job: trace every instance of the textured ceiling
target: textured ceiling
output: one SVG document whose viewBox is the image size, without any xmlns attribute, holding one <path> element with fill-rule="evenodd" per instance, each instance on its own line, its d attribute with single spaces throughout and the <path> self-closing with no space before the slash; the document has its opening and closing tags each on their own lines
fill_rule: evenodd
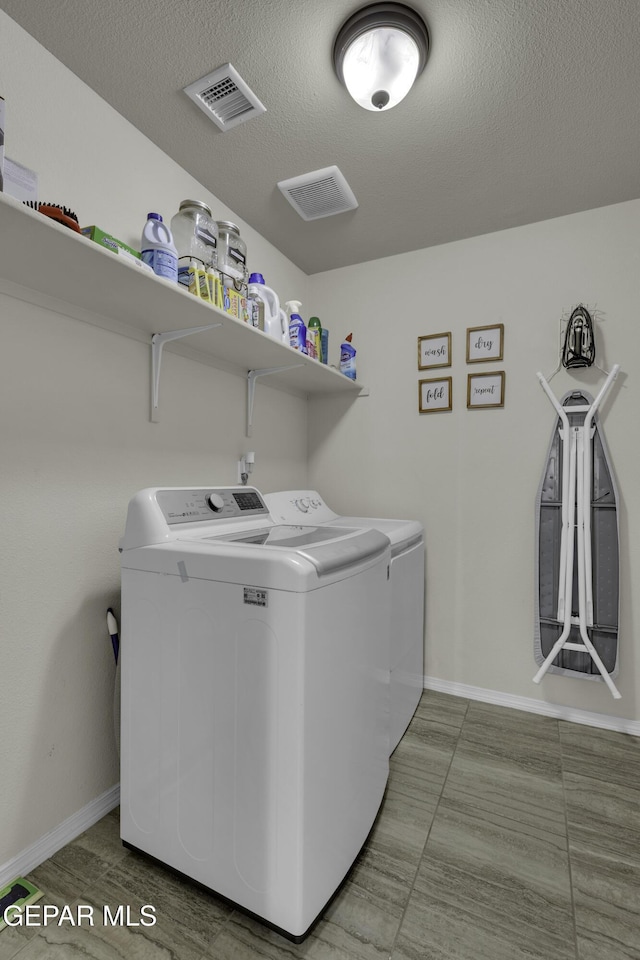
<svg viewBox="0 0 640 960">
<path fill-rule="evenodd" d="M 332 42 L 343 20 L 364 3 L 329 0 L 0 0 L 0 7 L 147 136 L 308 273 L 312 273 L 640 197 L 640 0 L 414 0 L 413 5 L 428 22 L 433 45 L 426 69 L 405 101 L 391 111 L 378 114 L 360 109 L 336 80 L 331 63 Z M 267 113 L 223 134 L 182 92 L 182 87 L 229 61 L 267 107 Z M 276 188 L 277 181 L 334 164 L 339 166 L 359 200 L 359 209 L 315 222 L 303 222 Z"/>
</svg>

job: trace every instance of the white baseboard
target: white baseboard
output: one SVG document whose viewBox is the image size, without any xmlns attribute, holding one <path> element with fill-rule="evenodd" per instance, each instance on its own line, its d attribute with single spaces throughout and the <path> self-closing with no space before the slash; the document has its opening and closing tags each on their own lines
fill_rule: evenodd
<svg viewBox="0 0 640 960">
<path fill-rule="evenodd" d="M 0 866 L 0 889 L 18 877 L 26 875 L 94 824 L 119 804 L 120 788 L 117 784 L 65 820 L 15 857 Z"/>
<path fill-rule="evenodd" d="M 473 700 L 490 703 L 586 725 L 633 735 L 640 736 L 640 722 L 623 718 L 586 711 L 562 705 L 549 703 L 532 698 L 521 697 L 510 694 L 456 682 L 447 681 L 432 677 L 424 676 L 424 688 Z"/>
</svg>

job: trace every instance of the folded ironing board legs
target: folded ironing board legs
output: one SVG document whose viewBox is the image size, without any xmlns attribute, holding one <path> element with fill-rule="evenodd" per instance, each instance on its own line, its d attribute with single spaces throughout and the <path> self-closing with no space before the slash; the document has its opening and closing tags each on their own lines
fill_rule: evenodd
<svg viewBox="0 0 640 960">
<path fill-rule="evenodd" d="M 617 377 L 620 367 L 616 363 L 595 400 L 588 406 L 571 406 L 570 413 L 584 414 L 583 423 L 570 425 L 566 410 L 555 397 L 543 375 L 538 372 L 538 379 L 561 420 L 560 434 L 562 445 L 562 497 L 557 620 L 564 625 L 561 633 L 532 680 L 539 683 L 562 649 L 588 653 L 614 698 L 621 696 L 589 637 L 588 628 L 593 627 L 593 590 L 591 525 L 592 447 L 595 414 L 603 399 Z M 569 639 L 573 625 L 579 627 L 580 642 Z M 574 589 L 577 582 L 578 617 L 572 614 L 574 607 Z"/>
</svg>

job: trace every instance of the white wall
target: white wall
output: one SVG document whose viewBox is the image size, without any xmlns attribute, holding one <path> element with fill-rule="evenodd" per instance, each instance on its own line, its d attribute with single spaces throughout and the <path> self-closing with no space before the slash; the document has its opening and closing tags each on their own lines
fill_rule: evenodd
<svg viewBox="0 0 640 960">
<path fill-rule="evenodd" d="M 631 719 L 640 717 L 637 585 L 640 581 L 640 452 L 638 418 L 640 407 L 639 234 L 640 200 L 310 277 L 309 306 L 330 329 L 332 363 L 337 361 L 340 339 L 352 329 L 360 379 L 372 388 L 370 397 L 360 397 L 342 420 L 340 398 L 313 401 L 310 418 L 310 479 L 338 513 L 417 518 L 425 524 L 427 540 L 426 676 Z M 621 554 L 620 701 L 614 702 L 603 684 L 553 676 L 533 685 L 534 547 L 534 503 L 555 418 L 535 376 L 538 370 L 550 375 L 559 360 L 560 318 L 580 302 L 596 308 L 598 361 L 604 368 L 620 361 L 623 371 L 601 413 L 621 496 Z M 497 410 L 466 410 L 466 374 L 494 369 L 506 370 L 506 406 Z M 502 364 L 466 364 L 466 327 L 494 323 L 505 324 L 505 358 Z M 417 337 L 452 330 L 453 364 L 449 370 L 417 371 Z M 418 379 L 441 375 L 453 376 L 453 411 L 445 413 L 418 414 Z M 579 384 L 592 391 L 605 378 L 594 368 L 570 375 L 563 369 L 551 382 L 557 395 Z"/>
<path fill-rule="evenodd" d="M 0 530 L 3 538 L 0 554 L 0 698 L 3 735 L 0 753 L 0 867 L 119 780 L 112 720 L 114 667 L 104 613 L 110 604 L 119 612 L 119 560 L 117 550 L 130 496 L 147 485 L 220 484 L 236 482 L 236 461 L 249 442 L 244 438 L 246 381 L 243 377 L 165 351 L 162 373 L 162 420 L 157 425 L 149 422 L 149 346 L 10 296 L 0 288 Z M 217 219 L 234 215 L 99 98 L 0 11 L 0 91 L 7 103 L 6 147 L 9 157 L 38 171 L 41 199 L 65 204 L 77 212 L 82 224 L 94 223 L 135 247 L 149 209 L 170 217 L 185 196 L 208 200 Z M 265 491 L 307 482 L 306 400 L 259 384 L 251 446 L 256 451 L 255 483 Z M 284 297 L 305 296 L 306 276 L 243 222 L 239 224 L 248 246 L 250 264 L 264 273 Z"/>
</svg>

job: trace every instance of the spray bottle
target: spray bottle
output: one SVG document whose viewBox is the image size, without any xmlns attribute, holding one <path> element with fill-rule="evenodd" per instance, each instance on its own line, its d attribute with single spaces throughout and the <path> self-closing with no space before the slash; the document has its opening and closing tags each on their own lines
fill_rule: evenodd
<svg viewBox="0 0 640 960">
<path fill-rule="evenodd" d="M 295 300 L 290 300 L 285 303 L 285 311 L 288 318 L 290 318 L 294 313 L 300 315 L 301 315 L 302 311 L 302 302 Z"/>
<path fill-rule="evenodd" d="M 340 355 L 340 371 L 345 375 L 353 380 L 356 380 L 356 349 L 351 345 L 352 335 L 351 333 L 345 337 L 345 341 L 341 344 Z"/>
<path fill-rule="evenodd" d="M 289 326 L 289 338 L 290 346 L 303 354 L 307 354 L 307 346 L 306 342 L 307 332 L 304 322 L 301 316 L 296 313 L 292 313 L 290 317 Z"/>
</svg>

